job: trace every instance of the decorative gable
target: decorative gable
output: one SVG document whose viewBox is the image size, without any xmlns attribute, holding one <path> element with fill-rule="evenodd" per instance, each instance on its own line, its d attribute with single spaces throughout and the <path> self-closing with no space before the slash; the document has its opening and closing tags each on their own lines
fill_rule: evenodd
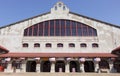
<svg viewBox="0 0 120 76">
<path fill-rule="evenodd" d="M 62 2 L 58 2 L 53 6 L 55 7 L 51 8 L 51 13 L 54 14 L 52 13 L 57 14 L 68 14 L 69 12 L 69 8 L 67 8 L 67 6 Z"/>
</svg>

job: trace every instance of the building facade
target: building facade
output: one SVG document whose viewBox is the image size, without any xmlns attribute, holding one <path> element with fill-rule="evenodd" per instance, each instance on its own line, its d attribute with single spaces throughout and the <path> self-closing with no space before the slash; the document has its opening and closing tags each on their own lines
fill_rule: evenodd
<svg viewBox="0 0 120 76">
<path fill-rule="evenodd" d="M 105 22 L 91 18 L 71 12 L 70 11 L 68 7 L 62 2 L 57 2 L 51 9 L 51 11 L 37 16 L 17 22 L 6 26 L 0 27 L 0 45 L 4 46 L 5 47 L 10 51 L 8 54 L 0 55 L 1 60 L 1 64 L 4 64 L 5 70 L 4 72 L 81 72 L 79 73 L 86 72 L 116 72 L 120 72 L 120 64 L 119 61 L 120 61 L 118 56 L 114 54 L 112 54 L 112 50 L 120 45 L 120 34 L 117 32 L 120 32 L 120 26 L 118 26 Z M 116 64 L 119 64 L 119 65 L 117 65 L 118 68 L 115 67 Z"/>
</svg>

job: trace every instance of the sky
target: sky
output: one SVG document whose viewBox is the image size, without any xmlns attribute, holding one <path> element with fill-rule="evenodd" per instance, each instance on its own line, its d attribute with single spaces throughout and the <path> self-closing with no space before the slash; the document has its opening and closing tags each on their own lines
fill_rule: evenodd
<svg viewBox="0 0 120 76">
<path fill-rule="evenodd" d="M 50 10 L 54 5 L 55 4 L 59 1 L 62 1 L 70 10 L 72 12 L 82 15 L 86 16 L 99 20 L 113 24 L 120 26 L 120 0 L 0 0 L 0 27 L 2 26 L 9 25 L 9 24 L 17 22 L 25 19 L 39 15 L 43 13 L 50 12 Z"/>
</svg>

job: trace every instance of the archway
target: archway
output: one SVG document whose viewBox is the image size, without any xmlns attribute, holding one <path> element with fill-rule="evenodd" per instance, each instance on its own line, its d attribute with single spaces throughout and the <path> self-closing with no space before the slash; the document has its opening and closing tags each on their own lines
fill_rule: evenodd
<svg viewBox="0 0 120 76">
<path fill-rule="evenodd" d="M 42 61 L 41 63 L 41 67 L 40 68 L 41 72 L 50 72 L 51 68 L 51 62 L 49 61 Z"/>
<path fill-rule="evenodd" d="M 114 67 L 119 74 L 120 72 L 120 60 L 118 59 L 114 61 Z"/>
<path fill-rule="evenodd" d="M 65 62 L 63 61 L 57 61 L 55 65 L 55 72 L 65 72 Z"/>
<path fill-rule="evenodd" d="M 99 63 L 99 68 L 102 69 L 109 69 L 109 67 L 110 69 L 109 64 L 107 60 L 101 60 Z"/>
<path fill-rule="evenodd" d="M 93 61 L 85 61 L 84 64 L 84 68 L 85 72 L 94 72 L 95 70 L 95 69 Z"/>
<path fill-rule="evenodd" d="M 36 63 L 37 65 L 36 61 L 27 61 L 26 66 L 26 72 L 36 72 Z"/>
<path fill-rule="evenodd" d="M 78 61 L 70 61 L 70 72 L 80 72 L 80 66 Z"/>
</svg>

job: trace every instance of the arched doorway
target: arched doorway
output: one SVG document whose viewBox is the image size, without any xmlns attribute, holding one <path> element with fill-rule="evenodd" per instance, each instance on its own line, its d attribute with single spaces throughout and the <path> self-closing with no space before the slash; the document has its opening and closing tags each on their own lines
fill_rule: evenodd
<svg viewBox="0 0 120 76">
<path fill-rule="evenodd" d="M 26 66 L 26 72 L 36 72 L 36 63 L 37 65 L 36 61 L 32 60 L 34 61 L 27 61 Z"/>
<path fill-rule="evenodd" d="M 120 60 L 118 59 L 114 61 L 114 67 L 119 74 L 120 72 Z"/>
<path fill-rule="evenodd" d="M 65 72 L 65 62 L 63 61 L 57 61 L 55 64 L 55 72 Z"/>
<path fill-rule="evenodd" d="M 80 66 L 78 61 L 70 61 L 70 72 L 80 72 Z"/>
<path fill-rule="evenodd" d="M 41 67 L 40 68 L 41 72 L 50 72 L 51 68 L 51 62 L 49 61 L 42 61 L 41 63 Z"/>
<path fill-rule="evenodd" d="M 99 63 L 100 72 L 105 73 L 109 72 L 109 68 L 110 69 L 108 61 L 106 59 L 102 59 Z"/>
<path fill-rule="evenodd" d="M 84 64 L 84 68 L 85 72 L 94 72 L 95 70 L 95 69 L 93 61 L 85 61 Z"/>
<path fill-rule="evenodd" d="M 99 68 L 102 69 L 109 69 L 109 67 L 110 69 L 109 64 L 107 60 L 101 60 L 99 63 Z"/>
</svg>

